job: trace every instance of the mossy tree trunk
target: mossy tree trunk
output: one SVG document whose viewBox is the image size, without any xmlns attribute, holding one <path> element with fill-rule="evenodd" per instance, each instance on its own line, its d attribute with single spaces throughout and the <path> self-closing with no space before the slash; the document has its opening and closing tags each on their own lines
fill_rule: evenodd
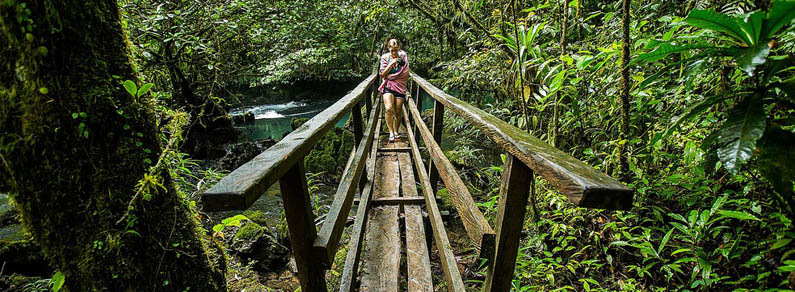
<svg viewBox="0 0 795 292">
<path fill-rule="evenodd" d="M 167 171 L 149 171 L 162 152 L 149 99 L 131 96 L 121 85 L 121 80 L 137 80 L 128 40 L 120 19 L 119 9 L 115 0 L 55 0 L 35 1 L 1 0 L 0 9 L 0 192 L 8 192 L 19 210 L 23 223 L 41 246 L 45 255 L 66 277 L 65 287 L 70 291 L 185 291 L 225 291 L 225 261 L 219 248 L 201 232 L 187 202 L 177 194 Z M 134 207 L 127 217 L 128 205 Z"/>
</svg>

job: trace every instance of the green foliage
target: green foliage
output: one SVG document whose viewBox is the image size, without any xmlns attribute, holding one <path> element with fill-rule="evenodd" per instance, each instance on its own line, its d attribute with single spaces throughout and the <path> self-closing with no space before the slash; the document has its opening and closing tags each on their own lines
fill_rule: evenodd
<svg viewBox="0 0 795 292">
<path fill-rule="evenodd" d="M 59 271 L 54 274 L 51 280 L 52 284 L 52 292 L 56 292 L 60 291 L 64 284 L 65 280 L 65 275 Z"/>
</svg>

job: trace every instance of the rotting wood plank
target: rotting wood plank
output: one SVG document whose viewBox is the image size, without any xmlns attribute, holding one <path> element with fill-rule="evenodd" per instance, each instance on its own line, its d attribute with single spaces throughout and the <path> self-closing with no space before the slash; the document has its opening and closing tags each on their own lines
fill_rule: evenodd
<svg viewBox="0 0 795 292">
<path fill-rule="evenodd" d="M 441 217 L 442 215 L 439 211 L 428 179 L 428 175 L 424 167 L 413 132 L 408 131 L 408 140 L 412 149 L 412 157 L 417 175 L 422 187 L 429 219 L 432 229 L 434 240 L 436 244 L 442 267 L 448 287 L 448 291 L 455 292 L 462 292 L 466 290 L 462 280 L 452 248 L 449 242 L 445 228 Z M 404 121 L 408 122 L 409 118 L 404 109 Z"/>
<path fill-rule="evenodd" d="M 414 205 L 404 205 L 406 247 L 408 291 L 433 291 L 432 277 L 428 247 L 426 244 L 425 231 L 423 223 L 422 211 L 420 206 Z M 401 188 L 404 198 L 411 199 L 424 199 L 418 196 L 410 156 L 408 153 L 398 153 L 398 161 L 400 166 L 401 184 Z"/>
<path fill-rule="evenodd" d="M 310 151 L 317 141 L 363 98 L 367 87 L 375 80 L 376 73 L 368 77 L 350 92 L 338 101 L 303 124 L 280 141 L 230 173 L 209 190 L 202 194 L 203 211 L 245 210 L 264 193 L 266 189 L 284 175 L 290 167 L 300 160 Z"/>
<path fill-rule="evenodd" d="M 358 189 L 359 183 L 366 161 L 366 155 L 368 154 L 374 139 L 379 112 L 381 108 L 379 104 L 372 109 L 371 120 L 364 132 L 366 135 L 357 146 L 353 162 L 348 170 L 344 175 L 339 185 L 335 194 L 334 200 L 328 211 L 325 222 L 322 226 L 314 243 L 314 255 L 320 259 L 320 264 L 329 267 L 336 253 L 339 241 L 350 211 L 353 198 Z"/>
<path fill-rule="evenodd" d="M 625 186 L 613 178 L 575 158 L 523 131 L 476 107 L 451 96 L 412 72 L 411 77 L 429 94 L 437 101 L 467 120 L 470 124 L 477 127 L 505 150 L 516 157 L 545 179 L 576 205 L 583 207 L 627 210 L 632 207 L 634 190 Z"/>
<path fill-rule="evenodd" d="M 482 213 L 478 208 L 469 191 L 453 166 L 442 151 L 427 127 L 420 118 L 420 114 L 413 100 L 409 99 L 408 103 L 408 107 L 413 118 L 418 127 L 417 131 L 421 134 L 422 138 L 425 143 L 434 164 L 447 189 L 453 204 L 459 213 L 468 236 L 479 252 L 481 258 L 491 259 L 493 257 L 494 245 L 496 234 Z"/>
<path fill-rule="evenodd" d="M 369 212 L 366 235 L 360 291 L 370 291 L 374 292 L 389 291 L 398 291 L 399 287 L 400 257 L 401 244 L 398 220 L 398 206 L 381 206 L 371 208 Z M 399 195 L 398 189 L 399 183 L 399 173 L 396 153 L 378 153 L 376 165 L 375 190 L 371 199 L 376 199 L 384 197 L 395 197 Z"/>
<path fill-rule="evenodd" d="M 370 203 L 374 206 L 387 205 L 411 205 L 424 204 L 424 198 L 418 196 L 416 197 L 404 197 L 386 198 L 382 198 L 374 200 Z"/>
<path fill-rule="evenodd" d="M 366 224 L 366 220 L 370 204 L 370 200 L 374 188 L 376 159 L 379 142 L 377 140 L 373 146 L 371 152 L 368 156 L 367 163 L 367 180 L 364 188 L 360 196 L 360 200 L 353 226 L 347 254 L 340 281 L 340 292 L 349 292 L 353 290 L 355 280 L 354 277 L 358 272 L 360 254 L 362 250 L 362 245 Z M 376 129 L 380 129 L 381 121 L 379 118 L 376 124 Z"/>
<path fill-rule="evenodd" d="M 384 147 L 386 148 L 379 149 L 379 151 L 384 152 L 403 152 L 407 153 L 410 152 L 410 148 L 406 147 Z"/>
</svg>

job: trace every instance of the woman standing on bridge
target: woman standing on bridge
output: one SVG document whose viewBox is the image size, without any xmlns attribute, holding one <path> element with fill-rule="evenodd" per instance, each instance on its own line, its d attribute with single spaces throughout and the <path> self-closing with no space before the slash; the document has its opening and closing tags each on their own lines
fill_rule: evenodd
<svg viewBox="0 0 795 292">
<path fill-rule="evenodd" d="M 388 40 L 387 45 L 389 52 L 381 56 L 379 73 L 383 81 L 379 87 L 379 90 L 382 94 L 385 107 L 385 114 L 387 127 L 390 133 L 389 142 L 394 142 L 395 138 L 400 138 L 399 134 L 401 114 L 407 86 L 409 66 L 407 54 L 402 50 L 399 42 L 395 37 Z"/>
</svg>

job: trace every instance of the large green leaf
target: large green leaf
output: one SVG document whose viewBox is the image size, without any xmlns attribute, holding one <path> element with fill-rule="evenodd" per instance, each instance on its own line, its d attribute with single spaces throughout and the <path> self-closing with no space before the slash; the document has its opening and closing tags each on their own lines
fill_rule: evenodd
<svg viewBox="0 0 795 292">
<path fill-rule="evenodd" d="M 755 45 L 759 43 L 762 29 L 762 25 L 765 17 L 765 13 L 761 11 L 754 11 L 754 12 L 746 14 L 741 17 L 734 17 L 734 18 L 738 25 L 744 33 L 744 37 L 748 40 L 750 45 Z"/>
<path fill-rule="evenodd" d="M 756 67 L 765 63 L 770 52 L 770 48 L 767 43 L 761 43 L 750 47 L 739 49 L 734 56 L 737 64 L 741 69 L 747 73 L 752 76 Z"/>
<path fill-rule="evenodd" d="M 704 44 L 678 45 L 669 43 L 662 43 L 653 51 L 648 53 L 642 54 L 637 59 L 649 61 L 653 62 L 664 58 L 670 54 L 679 52 L 686 51 L 693 49 L 708 48 L 715 48 L 715 46 Z"/>
<path fill-rule="evenodd" d="M 737 173 L 742 165 L 750 159 L 755 148 L 757 140 L 763 136 L 766 123 L 766 119 L 764 111 L 762 107 L 762 98 L 760 94 L 755 94 L 736 105 L 731 111 L 728 117 L 719 130 L 719 138 L 718 156 L 724 167 L 732 173 Z"/>
<path fill-rule="evenodd" d="M 678 116 L 674 123 L 664 131 L 654 136 L 649 145 L 654 145 L 657 141 L 665 139 L 669 136 L 676 130 L 678 130 L 680 125 L 685 121 L 687 121 L 697 116 L 718 103 L 723 101 L 728 98 L 735 95 L 717 95 L 715 96 L 707 97 L 687 108 L 682 115 Z"/>
<path fill-rule="evenodd" d="M 768 128 L 759 144 L 759 149 L 758 164 L 760 172 L 770 181 L 776 191 L 784 197 L 788 197 L 794 195 L 793 190 L 793 181 L 795 181 L 795 168 L 792 167 L 795 163 L 795 134 L 782 129 L 777 126 Z"/>
<path fill-rule="evenodd" d="M 753 42 L 751 41 L 735 19 L 726 15 L 718 13 L 711 9 L 709 10 L 694 10 L 690 12 L 685 20 L 689 24 L 698 27 L 724 33 L 730 36 L 741 43 L 750 44 Z"/>
<path fill-rule="evenodd" d="M 784 26 L 795 18 L 795 1 L 776 1 L 772 3 L 771 8 L 768 13 L 766 21 L 764 22 L 763 35 L 766 39 L 770 38 Z"/>
</svg>

